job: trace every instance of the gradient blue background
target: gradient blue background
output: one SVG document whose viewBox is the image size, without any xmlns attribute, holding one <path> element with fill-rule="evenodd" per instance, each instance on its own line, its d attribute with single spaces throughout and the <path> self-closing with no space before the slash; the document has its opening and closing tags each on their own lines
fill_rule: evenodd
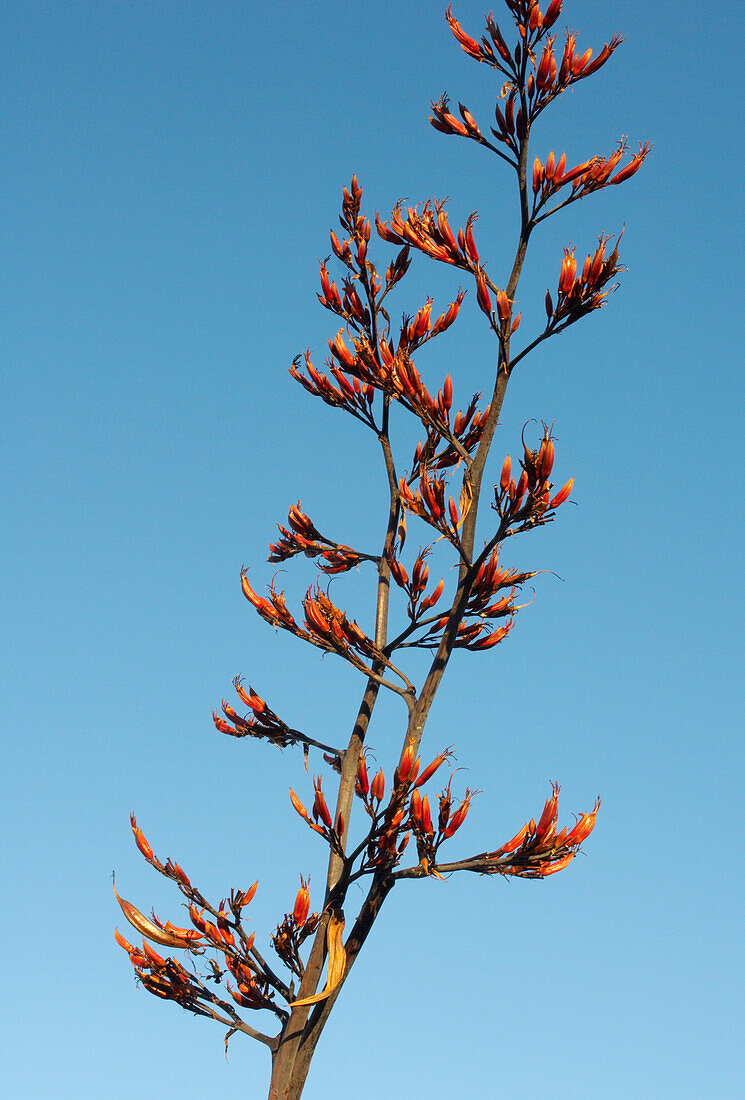
<svg viewBox="0 0 745 1100">
<path fill-rule="evenodd" d="M 265 1096 L 268 1053 L 236 1036 L 225 1063 L 221 1029 L 142 993 L 111 933 L 121 918 L 110 891 L 112 867 L 123 895 L 179 922 L 178 896 L 141 861 L 128 832 L 131 808 L 160 856 L 173 855 L 212 898 L 260 879 L 251 913 L 260 943 L 292 903 L 300 873 L 310 873 L 317 903 L 326 856 L 288 804 L 287 787 L 308 791 L 299 754 L 218 736 L 208 714 L 239 672 L 291 723 L 332 742 L 346 737 L 361 684 L 356 674 L 262 625 L 241 596 L 237 571 L 247 562 L 257 589 L 271 578 L 265 544 L 298 497 L 323 531 L 375 552 L 384 508 L 384 480 L 371 433 L 307 396 L 285 373 L 293 356 L 310 344 L 319 366 L 335 321 L 316 305 L 317 257 L 326 256 L 343 184 L 357 171 L 368 211 L 388 212 L 398 196 L 450 195 L 454 223 L 479 207 L 478 242 L 494 279 L 509 268 L 516 226 L 514 184 L 501 161 L 427 126 L 428 100 L 446 89 L 489 125 L 494 80 L 458 50 L 441 17 L 442 3 L 416 2 L 11 2 L 2 5 L 2 541 L 4 825 L 4 1096 L 23 1098 Z M 507 547 L 505 562 L 547 573 L 507 643 L 488 655 L 457 655 L 433 712 L 424 753 L 455 743 L 463 782 L 483 790 L 450 852 L 455 856 L 503 841 L 542 806 L 551 779 L 562 781 L 562 822 L 604 797 L 587 858 L 542 884 L 471 878 L 401 885 L 389 901 L 322 1038 L 306 1097 L 567 1098 L 742 1096 L 743 967 L 742 524 L 742 66 L 727 47 L 745 32 L 741 11 L 690 0 L 670 4 L 567 0 L 563 16 L 595 50 L 617 29 L 628 37 L 610 65 L 561 101 L 536 127 L 534 151 L 566 150 L 570 161 L 610 150 L 620 133 L 655 146 L 637 177 L 555 217 L 535 239 L 520 294 L 524 333 L 538 325 L 567 240 L 583 255 L 599 233 L 625 227 L 622 287 L 605 309 L 538 351 L 512 379 L 493 470 L 531 416 L 557 422 L 557 480 L 575 474 L 575 501 L 553 525 Z M 470 293 L 458 324 L 417 362 L 434 387 L 450 369 L 460 402 L 491 383 L 493 348 Z M 458 288 L 457 274 L 417 259 L 395 309 L 413 311 L 432 289 L 438 310 Z M 382 706 L 369 735 L 380 761 L 391 760 L 403 710 L 396 699 Z M 369 576 L 334 581 L 333 596 L 370 627 Z M 314 577 L 310 563 L 296 563 L 281 580 L 294 600 Z M 455 11 L 471 34 L 482 28 L 481 5 L 462 0 Z M 373 251 L 384 267 L 393 250 L 378 241 Z M 414 437 L 401 429 L 404 465 Z"/>
</svg>

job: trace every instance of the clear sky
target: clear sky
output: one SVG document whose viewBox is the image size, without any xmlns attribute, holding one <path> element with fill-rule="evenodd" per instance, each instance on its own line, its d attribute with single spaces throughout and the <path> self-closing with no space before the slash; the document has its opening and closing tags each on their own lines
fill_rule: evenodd
<svg viewBox="0 0 745 1100">
<path fill-rule="evenodd" d="M 455 222 L 479 208 L 479 244 L 497 281 L 515 248 L 516 200 L 508 168 L 473 144 L 439 135 L 427 125 L 428 100 L 446 90 L 488 124 L 495 82 L 457 48 L 442 18 L 442 1 L 192 2 L 8 0 L 0 14 L 2 154 L 2 550 L 5 978 L 2 1033 L 4 1096 L 26 1098 L 265 1096 L 266 1049 L 236 1036 L 225 1063 L 221 1030 L 139 990 L 111 931 L 122 920 L 111 893 L 112 868 L 123 896 L 180 924 L 179 898 L 134 850 L 127 819 L 133 808 L 158 854 L 173 856 L 212 898 L 260 879 L 252 915 L 260 944 L 292 903 L 302 871 L 319 897 L 326 853 L 290 808 L 286 789 L 308 790 L 300 755 L 219 736 L 209 714 L 239 672 L 290 722 L 322 740 L 345 738 L 362 683 L 355 673 L 263 625 L 241 596 L 238 569 L 249 562 L 257 589 L 271 578 L 265 547 L 295 500 L 339 540 L 377 551 L 385 488 L 373 441 L 358 424 L 308 397 L 286 374 L 292 357 L 310 345 L 320 363 L 335 323 L 316 303 L 317 259 L 326 255 L 343 185 L 357 171 L 367 211 L 449 194 Z M 529 331 L 569 240 L 582 252 L 625 223 L 622 286 L 603 309 L 529 358 L 514 376 L 494 452 L 518 454 L 520 426 L 531 417 L 557 422 L 557 477 L 575 475 L 575 501 L 553 525 L 509 546 L 510 564 L 546 571 L 508 641 L 490 653 L 456 657 L 430 721 L 424 754 L 455 743 L 463 782 L 482 791 L 451 850 L 454 857 L 501 843 L 541 808 L 551 779 L 562 782 L 561 821 L 604 797 L 587 856 L 544 883 L 469 878 L 400 885 L 390 899 L 326 1029 L 305 1096 L 570 1099 L 742 1096 L 743 968 L 742 406 L 742 65 L 731 47 L 745 32 L 738 5 L 566 0 L 563 17 L 596 50 L 617 30 L 627 38 L 611 62 L 539 122 L 534 149 L 579 159 L 609 151 L 622 133 L 655 146 L 639 175 L 552 219 L 531 252 L 519 301 Z M 457 324 L 420 367 L 436 387 L 449 369 L 460 399 L 491 385 L 493 350 L 471 292 Z M 432 288 L 438 309 L 457 290 L 458 276 L 420 258 L 399 303 L 411 312 Z M 366 626 L 372 616 L 368 575 L 337 580 L 332 593 Z M 388 704 L 369 733 L 381 763 L 394 754 L 403 708 Z M 315 576 L 305 561 L 281 577 L 293 600 Z M 481 5 L 463 0 L 454 9 L 468 31 L 481 32 Z M 376 242 L 383 269 L 393 250 Z"/>
</svg>

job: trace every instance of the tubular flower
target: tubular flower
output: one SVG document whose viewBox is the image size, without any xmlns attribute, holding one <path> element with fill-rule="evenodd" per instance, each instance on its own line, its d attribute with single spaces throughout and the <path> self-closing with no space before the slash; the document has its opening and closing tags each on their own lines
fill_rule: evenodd
<svg viewBox="0 0 745 1100">
<path fill-rule="evenodd" d="M 454 36 L 463 50 L 470 56 L 478 61 L 485 60 L 478 42 L 465 33 L 460 24 L 455 18 L 452 13 L 452 3 L 447 8 L 445 15 L 450 28 Z"/>
<path fill-rule="evenodd" d="M 484 872 L 520 877 L 541 878 L 556 873 L 569 865 L 582 843 L 592 831 L 601 800 L 596 800 L 593 810 L 580 816 L 571 830 L 556 831 L 559 787 L 553 783 L 551 796 L 547 800 L 538 823 L 530 821 L 510 841 L 494 852 L 485 854 L 484 861 Z"/>
<path fill-rule="evenodd" d="M 598 797 L 592 811 L 582 814 L 573 828 L 568 834 L 565 841 L 568 846 L 580 845 L 590 834 L 594 827 L 596 818 L 600 805 L 600 800 Z"/>
<path fill-rule="evenodd" d="M 310 898 L 308 888 L 308 880 L 303 879 L 301 875 L 301 886 L 297 893 L 293 911 L 293 917 L 295 924 L 298 928 L 304 925 L 309 913 L 310 903 Z"/>
<path fill-rule="evenodd" d="M 239 677 L 235 677 L 233 683 L 240 700 L 253 711 L 253 717 L 243 717 L 223 699 L 221 704 L 223 713 L 227 721 L 213 710 L 213 722 L 219 731 L 233 737 L 241 738 L 247 736 L 263 738 L 281 748 L 298 743 L 304 737 L 299 731 L 291 729 L 271 710 L 263 699 L 257 695 L 251 687 L 245 688 Z"/>
<path fill-rule="evenodd" d="M 461 229 L 454 235 L 447 219 L 443 201 L 432 200 L 415 207 L 408 207 L 404 218 L 401 202 L 395 206 L 388 223 L 376 218 L 376 225 L 380 236 L 391 243 L 408 244 L 432 258 L 473 272 L 478 262 L 478 254 L 473 238 L 472 225 L 475 215 L 470 215 L 465 230 Z"/>
<path fill-rule="evenodd" d="M 130 813 L 130 822 L 135 841 L 138 848 L 148 862 L 160 870 L 161 865 L 155 856 L 152 849 L 137 824 L 136 814 Z"/>
</svg>

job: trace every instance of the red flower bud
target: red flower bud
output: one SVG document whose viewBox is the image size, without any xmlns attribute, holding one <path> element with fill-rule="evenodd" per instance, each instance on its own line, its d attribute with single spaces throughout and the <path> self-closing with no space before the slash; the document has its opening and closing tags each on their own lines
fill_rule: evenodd
<svg viewBox="0 0 745 1100">
<path fill-rule="evenodd" d="M 470 258 L 475 264 L 479 264 L 479 255 L 475 243 L 472 230 L 472 219 L 475 215 L 471 215 L 467 221 L 465 232 L 465 240 L 466 250 Z"/>
<path fill-rule="evenodd" d="M 313 781 L 315 796 L 313 811 L 313 815 L 316 820 L 320 819 L 326 827 L 332 828 L 332 820 L 325 798 L 321 789 L 321 777 L 317 776 Z"/>
<path fill-rule="evenodd" d="M 559 16 L 561 11 L 563 0 L 551 0 L 551 2 L 543 17 L 543 26 L 544 30 L 548 30 L 555 23 Z"/>
</svg>

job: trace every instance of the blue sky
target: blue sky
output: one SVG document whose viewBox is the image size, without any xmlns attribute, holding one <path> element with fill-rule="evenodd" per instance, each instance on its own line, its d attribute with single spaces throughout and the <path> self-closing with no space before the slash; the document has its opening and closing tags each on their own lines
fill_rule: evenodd
<svg viewBox="0 0 745 1100">
<path fill-rule="evenodd" d="M 158 854 L 174 856 L 213 898 L 260 879 L 252 914 L 259 943 L 292 904 L 301 872 L 321 890 L 325 853 L 289 806 L 286 788 L 306 785 L 300 756 L 219 736 L 209 714 L 240 673 L 290 722 L 323 740 L 347 735 L 361 685 L 356 674 L 262 625 L 240 595 L 239 567 L 250 563 L 256 588 L 270 581 L 265 547 L 297 498 L 322 530 L 361 548 L 377 547 L 385 488 L 372 436 L 301 391 L 285 369 L 309 345 L 320 364 L 334 322 L 316 304 L 317 258 L 325 256 L 343 185 L 357 171 L 367 210 L 387 213 L 397 199 L 449 195 L 455 222 L 479 208 L 479 246 L 497 280 L 514 250 L 516 203 L 507 169 L 474 145 L 436 134 L 427 124 L 428 100 L 446 90 L 487 121 L 494 83 L 455 46 L 435 2 L 335 3 L 10 2 L 3 6 L 0 112 L 3 151 L 2 614 L 8 649 L 2 668 L 6 917 L 5 1086 L 8 1097 L 264 1095 L 269 1059 L 261 1046 L 235 1038 L 226 1064 L 220 1028 L 145 995 L 111 936 L 119 915 L 109 886 L 112 868 L 123 896 L 179 922 L 178 898 L 136 853 L 127 824 L 132 808 Z M 536 599 L 497 651 L 455 658 L 432 714 L 424 753 L 455 743 L 463 782 L 480 789 L 453 856 L 503 841 L 542 806 L 551 779 L 562 782 L 562 820 L 604 798 L 586 857 L 544 883 L 465 879 L 400 885 L 389 901 L 324 1034 L 305 1095 L 554 1098 L 737 1097 L 743 1076 L 742 667 L 741 353 L 743 241 L 740 219 L 742 69 L 721 44 L 741 40 L 742 13 L 713 16 L 711 4 L 566 1 L 562 18 L 596 49 L 616 30 L 627 36 L 611 63 L 545 115 L 535 132 L 536 152 L 565 149 L 570 160 L 608 152 L 622 133 L 655 146 L 635 179 L 561 213 L 535 238 L 519 295 L 524 327 L 536 322 L 569 240 L 582 252 L 624 224 L 622 287 L 603 310 L 537 351 L 514 375 L 495 448 L 495 471 L 530 417 L 557 422 L 557 479 L 575 474 L 575 501 L 552 525 L 509 547 L 510 565 L 554 571 L 535 580 Z M 459 399 L 490 385 L 493 349 L 470 293 L 457 323 L 420 367 L 435 385 L 450 370 Z M 458 289 L 456 274 L 417 259 L 399 306 L 412 312 L 431 290 L 439 307 Z M 385 703 L 368 737 L 384 765 L 397 751 L 402 707 Z M 369 576 L 337 580 L 332 592 L 363 624 L 371 618 Z M 281 577 L 293 599 L 314 579 L 306 562 Z M 481 6 L 462 0 L 454 10 L 470 33 L 481 31 Z M 384 268 L 392 249 L 378 241 L 374 253 Z"/>
</svg>

